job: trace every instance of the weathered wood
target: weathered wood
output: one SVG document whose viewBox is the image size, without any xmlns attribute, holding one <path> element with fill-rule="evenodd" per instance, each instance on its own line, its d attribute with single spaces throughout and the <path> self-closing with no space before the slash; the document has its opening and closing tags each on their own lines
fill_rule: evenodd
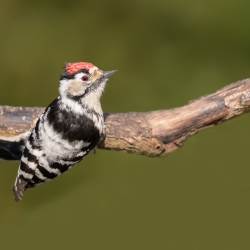
<svg viewBox="0 0 250 250">
<path fill-rule="evenodd" d="M 229 85 L 212 94 L 204 96 L 190 102 L 186 105 L 182 107 L 165 110 L 161 110 L 142 113 L 135 112 L 127 113 L 105 113 L 105 125 L 104 132 L 106 135 L 105 139 L 98 148 L 118 150 L 151 156 L 156 156 L 165 155 L 180 147 L 183 141 L 200 130 L 206 128 L 213 126 L 249 111 L 250 107 L 250 79 L 246 79 Z M 0 106 L 0 136 L 9 137 L 17 135 L 28 131 L 34 126 L 40 114 L 43 112 L 44 108 L 37 108 Z"/>
<path fill-rule="evenodd" d="M 4 106 L 0 106 L 0 136 L 6 136 L 8 137 L 17 135 L 26 132 L 32 128 L 33 128 L 36 123 L 37 120 L 42 112 L 43 112 L 44 108 L 32 107 L 18 107 Z"/>
</svg>

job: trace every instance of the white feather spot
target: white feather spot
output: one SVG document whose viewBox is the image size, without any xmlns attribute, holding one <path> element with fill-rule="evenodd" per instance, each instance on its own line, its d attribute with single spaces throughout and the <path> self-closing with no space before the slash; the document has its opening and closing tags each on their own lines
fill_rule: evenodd
<svg viewBox="0 0 250 250">
<path fill-rule="evenodd" d="M 22 162 L 26 164 L 30 169 L 35 170 L 37 166 L 37 164 L 33 162 L 29 162 L 27 157 L 22 156 L 21 161 Z"/>
<path fill-rule="evenodd" d="M 38 167 L 35 171 L 35 174 L 39 179 L 43 180 L 50 179 L 48 178 L 43 176 L 43 174 L 39 171 Z"/>
<path fill-rule="evenodd" d="M 76 157 L 83 156 L 87 154 L 87 151 L 83 151 L 79 152 L 76 156 Z"/>
<path fill-rule="evenodd" d="M 28 179 L 32 179 L 33 175 L 25 172 L 23 171 L 19 168 L 18 172 L 18 176 L 22 175 L 24 178 Z"/>
</svg>

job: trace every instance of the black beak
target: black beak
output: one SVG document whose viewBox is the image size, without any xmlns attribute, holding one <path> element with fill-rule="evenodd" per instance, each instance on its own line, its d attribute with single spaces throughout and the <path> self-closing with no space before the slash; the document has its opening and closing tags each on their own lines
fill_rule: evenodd
<svg viewBox="0 0 250 250">
<path fill-rule="evenodd" d="M 116 70 L 112 70 L 108 71 L 105 71 L 103 72 L 103 76 L 104 78 L 108 78 L 113 74 L 118 71 Z"/>
</svg>

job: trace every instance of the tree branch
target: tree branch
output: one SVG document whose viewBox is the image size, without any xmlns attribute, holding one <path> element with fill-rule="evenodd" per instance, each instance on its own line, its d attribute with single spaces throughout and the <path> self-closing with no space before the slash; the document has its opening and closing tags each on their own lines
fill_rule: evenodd
<svg viewBox="0 0 250 250">
<path fill-rule="evenodd" d="M 99 148 L 106 149 L 118 150 L 151 156 L 158 156 L 165 155 L 180 147 L 183 141 L 200 130 L 206 128 L 213 126 L 249 111 L 250 107 L 250 79 L 245 79 L 229 85 L 212 94 L 204 96 L 190 102 L 186 105 L 182 107 L 165 110 L 161 110 L 142 113 L 135 112 L 127 113 L 105 113 L 105 125 L 104 132 L 106 136 L 104 141 L 98 145 Z M 37 108 L 0 106 L 0 141 L 7 141 L 14 136 L 30 131 L 34 126 L 40 114 L 43 112 L 44 108 Z M 29 133 L 25 133 L 23 137 L 27 137 Z M 0 151 L 0 158 L 2 157 Z"/>
</svg>

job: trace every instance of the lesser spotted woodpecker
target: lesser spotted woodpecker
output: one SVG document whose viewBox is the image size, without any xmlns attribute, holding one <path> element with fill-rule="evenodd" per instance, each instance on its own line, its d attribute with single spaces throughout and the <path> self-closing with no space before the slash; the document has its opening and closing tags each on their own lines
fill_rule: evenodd
<svg viewBox="0 0 250 250">
<path fill-rule="evenodd" d="M 117 70 L 106 71 L 102 71 L 92 64 L 87 62 L 78 62 L 74 63 L 66 63 L 64 71 L 60 77 L 59 91 L 60 95 L 47 107 L 38 120 L 27 141 L 21 159 L 15 183 L 13 187 L 14 201 L 20 201 L 25 190 L 46 181 L 51 180 L 69 169 L 75 164 L 82 160 L 98 143 L 102 135 L 102 131 L 104 122 L 103 113 L 100 102 L 100 98 L 104 89 L 108 78 Z"/>
</svg>

